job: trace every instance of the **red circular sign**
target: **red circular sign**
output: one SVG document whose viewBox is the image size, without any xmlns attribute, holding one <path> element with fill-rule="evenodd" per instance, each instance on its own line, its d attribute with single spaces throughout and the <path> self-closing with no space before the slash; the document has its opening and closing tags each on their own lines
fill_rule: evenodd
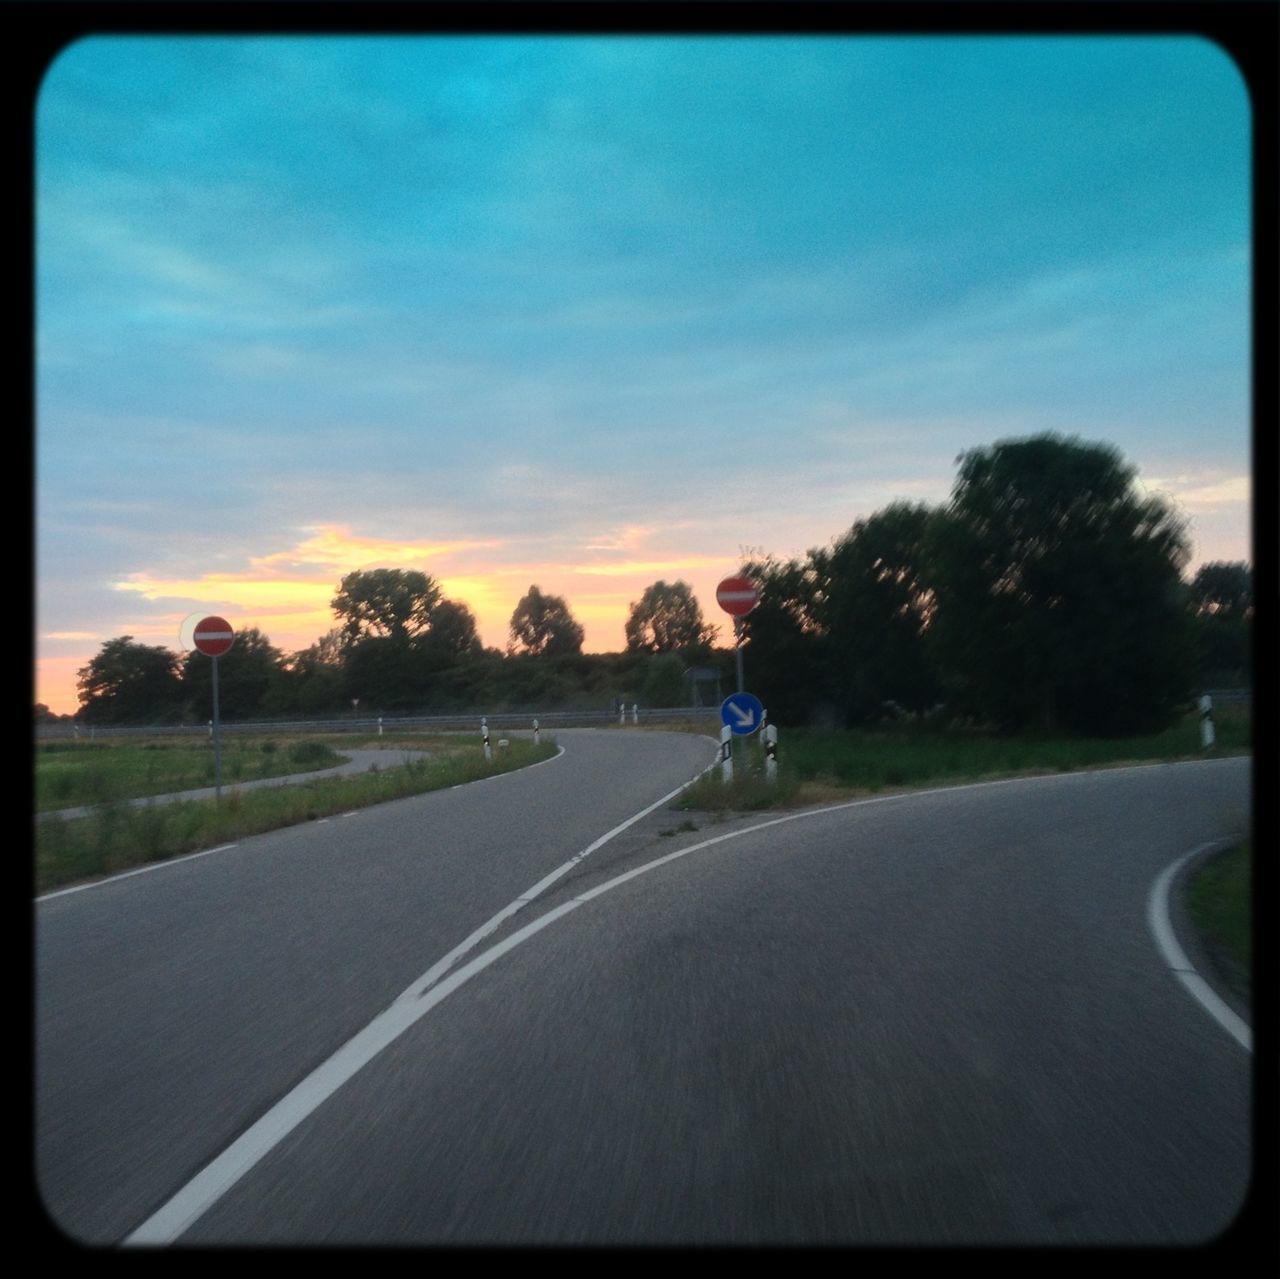
<svg viewBox="0 0 1280 1279">
<path fill-rule="evenodd" d="M 234 633 L 229 623 L 219 616 L 204 617 L 196 626 L 193 635 L 193 642 L 197 650 L 203 654 L 212 657 L 224 655 L 232 646 L 234 639 Z"/>
<path fill-rule="evenodd" d="M 759 588 L 751 579 L 740 576 L 726 578 L 717 586 L 716 596 L 717 602 L 722 609 L 733 616 L 744 616 L 753 610 L 759 602 Z"/>
</svg>

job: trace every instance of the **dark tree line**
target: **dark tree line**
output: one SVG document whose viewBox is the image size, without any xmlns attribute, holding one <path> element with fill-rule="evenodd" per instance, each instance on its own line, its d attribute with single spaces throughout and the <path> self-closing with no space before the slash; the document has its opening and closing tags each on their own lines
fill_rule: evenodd
<svg viewBox="0 0 1280 1279">
<path fill-rule="evenodd" d="M 1044 435 L 971 450 L 960 456 L 950 500 L 939 507 L 899 502 L 859 520 L 828 546 L 795 560 L 754 559 L 741 568 L 761 586 L 761 602 L 744 624 L 746 680 L 777 723 L 849 725 L 943 709 L 948 716 L 1012 731 L 1035 730 L 1113 735 L 1157 730 L 1186 707 L 1195 689 L 1243 685 L 1249 678 L 1254 582 L 1246 564 L 1207 564 L 1188 582 L 1182 577 L 1190 554 L 1185 523 L 1168 501 L 1138 492 L 1135 469 L 1110 445 Z M 512 612 L 506 652 L 482 647 L 472 613 L 423 572 L 379 569 L 346 575 L 331 603 L 338 625 L 305 650 L 286 656 L 255 628 L 242 631 L 219 667 L 221 709 L 228 719 L 541 707 L 611 703 L 616 695 L 651 706 L 690 704 L 689 668 L 712 666 L 732 688 L 733 650 L 719 646 L 687 583 L 654 582 L 630 608 L 624 654 L 583 655 L 583 630 L 564 599 L 531 586 Z M 207 719 L 211 702 L 211 661 L 196 653 L 179 656 L 125 636 L 109 641 L 80 673 L 80 718 L 95 723 Z"/>
<path fill-rule="evenodd" d="M 1182 576 L 1190 554 L 1184 522 L 1169 502 L 1137 493 L 1136 472 L 1113 447 L 1044 435 L 962 453 L 950 501 L 938 508 L 900 502 L 855 523 L 835 544 L 794 561 L 757 560 L 742 569 L 762 584 L 762 603 L 747 619 L 749 678 L 778 722 L 853 724 L 944 706 L 948 714 L 1011 731 L 1036 730 L 1112 735 L 1156 731 L 1184 710 L 1195 687 L 1246 681 L 1253 582 L 1245 565 L 1206 565 L 1189 585 Z"/>
<path fill-rule="evenodd" d="M 705 626 L 688 584 L 656 582 L 633 607 L 627 633 L 637 637 L 622 655 L 583 655 L 584 632 L 564 599 L 531 586 L 511 615 L 507 651 L 483 648 L 474 616 L 465 604 L 447 599 L 435 579 L 419 571 L 378 568 L 346 575 L 330 604 L 338 624 L 305 650 L 286 655 L 255 627 L 240 631 L 231 650 L 219 660 L 219 710 L 228 721 L 299 716 L 449 712 L 477 707 L 535 707 L 587 701 L 606 708 L 620 695 L 649 704 L 685 705 L 690 691 L 683 674 L 688 663 L 712 661 L 713 628 Z M 109 641 L 79 673 L 80 720 L 94 724 L 201 721 L 212 713 L 212 663 L 197 651 L 181 655 L 124 636 Z"/>
</svg>

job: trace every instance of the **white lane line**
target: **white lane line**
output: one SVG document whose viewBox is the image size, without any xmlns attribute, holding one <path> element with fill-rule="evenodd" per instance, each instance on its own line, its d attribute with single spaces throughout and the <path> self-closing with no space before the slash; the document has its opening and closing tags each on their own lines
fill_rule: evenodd
<svg viewBox="0 0 1280 1279">
<path fill-rule="evenodd" d="M 121 879 L 145 873 L 235 848 L 238 843 L 230 843 L 179 857 L 166 859 L 114 875 L 106 879 L 92 881 L 42 895 L 35 898 L 35 902 L 42 902 L 58 897 L 115 882 Z"/>
<path fill-rule="evenodd" d="M 397 1000 L 417 1000 L 447 972 L 459 958 L 471 951 L 478 943 L 491 934 L 505 921 L 539 896 L 582 861 L 618 835 L 672 799 L 696 780 L 696 776 L 617 825 L 586 848 L 542 878 L 481 925 L 438 961 L 399 996 Z M 717 756 L 698 777 L 710 770 L 719 761 Z"/>
<path fill-rule="evenodd" d="M 696 781 L 696 777 L 618 825 L 509 904 L 435 964 L 402 995 L 285 1096 L 124 1240 L 125 1245 L 163 1245 L 173 1242 L 316 1109 L 373 1058 L 455 990 L 507 952 L 580 905 L 587 899 L 566 901 L 515 932 L 451 974 L 445 975 L 457 960 L 502 923 L 594 851 Z M 703 772 L 715 766 L 719 755 Z"/>
<path fill-rule="evenodd" d="M 1179 870 L 1190 860 L 1221 846 L 1220 840 L 1196 848 L 1185 854 L 1165 869 L 1153 884 L 1148 897 L 1147 918 L 1158 948 L 1169 967 L 1195 1000 L 1248 1052 L 1252 1053 L 1251 1028 L 1228 1006 L 1196 971 L 1177 942 L 1171 923 L 1169 908 L 1170 887 Z"/>
<path fill-rule="evenodd" d="M 175 1241 L 266 1155 L 375 1056 L 472 977 L 566 914 L 640 875 L 714 845 L 783 824 L 858 807 L 956 791 L 985 788 L 1075 776 L 1054 774 L 1044 778 L 1009 779 L 854 800 L 783 816 L 704 840 L 621 874 L 553 908 L 438 981 L 462 951 L 523 906 L 529 897 L 518 898 L 448 955 L 283 1098 L 124 1240 L 125 1245 L 164 1245 Z M 642 813 L 622 824 L 539 884 L 547 884 L 615 834 L 639 819 Z"/>
<path fill-rule="evenodd" d="M 174 1242 L 276 1145 L 373 1058 L 464 983 L 533 934 L 580 905 L 572 900 L 531 923 L 451 975 L 420 1001 L 394 1003 L 302 1081 L 166 1203 L 123 1241 L 127 1245 L 162 1245 Z"/>
</svg>

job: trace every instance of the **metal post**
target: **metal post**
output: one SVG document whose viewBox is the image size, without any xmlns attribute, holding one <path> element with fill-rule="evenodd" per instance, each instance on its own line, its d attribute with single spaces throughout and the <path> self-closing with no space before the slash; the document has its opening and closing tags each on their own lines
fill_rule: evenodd
<svg viewBox="0 0 1280 1279">
<path fill-rule="evenodd" d="M 735 617 L 734 622 L 736 671 L 737 679 L 737 689 L 739 693 L 745 692 L 741 640 L 743 625 L 742 617 Z"/>
<path fill-rule="evenodd" d="M 732 732 L 729 726 L 725 725 L 721 729 L 720 743 L 721 779 L 726 784 L 731 783 L 733 775 L 732 748 Z"/>
<path fill-rule="evenodd" d="M 1215 733 L 1212 712 L 1212 699 L 1208 693 L 1202 695 L 1199 702 L 1200 716 L 1201 748 L 1206 751 L 1210 750 L 1215 742 Z"/>
<path fill-rule="evenodd" d="M 213 707 L 212 733 L 214 746 L 215 768 L 215 801 L 220 803 L 221 787 L 219 689 L 218 674 L 218 657 L 214 655 L 211 659 L 212 665 L 212 685 Z"/>
</svg>

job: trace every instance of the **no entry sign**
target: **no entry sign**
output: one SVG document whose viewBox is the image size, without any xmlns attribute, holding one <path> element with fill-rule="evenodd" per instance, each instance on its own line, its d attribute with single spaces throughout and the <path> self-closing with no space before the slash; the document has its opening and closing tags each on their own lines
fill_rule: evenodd
<svg viewBox="0 0 1280 1279">
<path fill-rule="evenodd" d="M 745 616 L 755 608 L 759 601 L 759 588 L 751 579 L 740 576 L 725 578 L 717 587 L 716 596 L 717 602 L 724 611 L 735 617 Z"/>
<path fill-rule="evenodd" d="M 212 657 L 222 656 L 231 648 L 234 640 L 234 633 L 229 623 L 219 616 L 210 616 L 203 619 L 196 625 L 193 635 L 194 646 L 200 653 Z"/>
</svg>

